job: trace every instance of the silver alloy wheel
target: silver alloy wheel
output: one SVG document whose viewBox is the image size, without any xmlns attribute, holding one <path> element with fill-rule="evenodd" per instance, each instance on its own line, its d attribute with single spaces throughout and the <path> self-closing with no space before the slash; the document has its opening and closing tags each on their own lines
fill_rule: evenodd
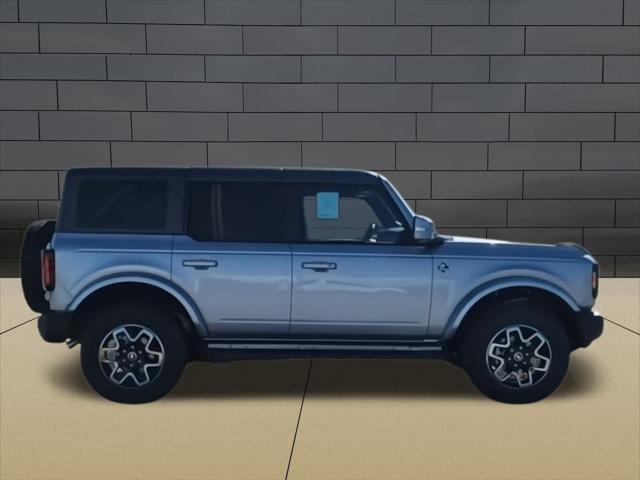
<svg viewBox="0 0 640 480">
<path fill-rule="evenodd" d="M 501 329 L 490 341 L 486 351 L 486 363 L 491 373 L 502 383 L 510 387 L 519 388 L 535 385 L 545 377 L 550 368 L 552 355 L 550 343 L 545 336 L 535 328 L 527 325 L 514 325 Z"/>
<path fill-rule="evenodd" d="M 98 360 L 103 373 L 115 384 L 124 387 L 141 387 L 155 380 L 162 369 L 165 358 L 164 347 L 159 337 L 147 327 L 133 324 L 125 324 L 112 329 L 101 341 L 98 353 Z"/>
</svg>

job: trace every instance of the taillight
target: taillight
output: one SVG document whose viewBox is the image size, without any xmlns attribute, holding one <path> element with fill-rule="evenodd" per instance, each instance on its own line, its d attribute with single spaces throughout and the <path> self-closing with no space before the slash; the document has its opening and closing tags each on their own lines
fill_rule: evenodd
<svg viewBox="0 0 640 480">
<path fill-rule="evenodd" d="M 599 275 L 599 269 L 598 264 L 594 264 L 593 266 L 592 273 L 592 295 L 594 299 L 597 298 L 598 293 Z"/>
<path fill-rule="evenodd" d="M 55 253 L 53 249 L 43 250 L 42 255 L 41 266 L 43 286 L 45 290 L 52 291 L 55 287 Z"/>
</svg>

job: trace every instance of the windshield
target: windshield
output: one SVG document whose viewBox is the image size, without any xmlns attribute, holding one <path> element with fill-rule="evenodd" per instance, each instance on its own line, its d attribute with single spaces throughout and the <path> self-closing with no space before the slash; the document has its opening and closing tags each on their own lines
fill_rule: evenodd
<svg viewBox="0 0 640 480">
<path fill-rule="evenodd" d="M 396 189 L 392 183 L 388 179 L 381 175 L 380 176 L 383 184 L 392 197 L 395 202 L 398 206 L 409 224 L 412 225 L 415 214 L 412 209 L 402 196 Z"/>
</svg>

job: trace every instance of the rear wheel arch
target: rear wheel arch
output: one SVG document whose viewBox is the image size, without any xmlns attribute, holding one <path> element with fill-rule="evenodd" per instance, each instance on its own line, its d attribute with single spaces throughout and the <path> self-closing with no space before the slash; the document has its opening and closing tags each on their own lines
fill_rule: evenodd
<svg viewBox="0 0 640 480">
<path fill-rule="evenodd" d="M 71 327 L 72 338 L 81 338 L 83 330 L 88 325 L 87 321 L 90 316 L 101 309 L 116 303 L 133 303 L 148 304 L 161 307 L 172 313 L 188 336 L 205 335 L 204 324 L 194 306 L 189 305 L 187 298 L 182 298 L 174 292 L 157 284 L 144 281 L 127 280 L 99 286 L 84 294 L 72 303 L 73 313 Z"/>
</svg>

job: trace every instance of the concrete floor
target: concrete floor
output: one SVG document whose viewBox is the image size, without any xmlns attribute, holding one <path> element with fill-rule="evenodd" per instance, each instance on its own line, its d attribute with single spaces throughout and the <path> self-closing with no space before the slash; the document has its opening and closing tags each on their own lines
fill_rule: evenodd
<svg viewBox="0 0 640 480">
<path fill-rule="evenodd" d="M 462 371 L 441 361 L 333 360 L 258 362 L 239 362 L 226 367 L 207 364 L 190 364 L 177 388 L 163 400 L 142 406 L 119 405 L 102 399 L 87 386 L 79 368 L 79 350 L 45 343 L 38 336 L 33 313 L 24 304 L 17 279 L 0 279 L 0 479 L 273 479 L 513 479 L 636 479 L 640 477 L 640 371 L 640 279 L 603 279 L 598 307 L 608 319 L 604 335 L 589 348 L 575 352 L 565 383 L 552 397 L 533 405 L 513 406 L 489 401 L 475 391 Z"/>
</svg>

